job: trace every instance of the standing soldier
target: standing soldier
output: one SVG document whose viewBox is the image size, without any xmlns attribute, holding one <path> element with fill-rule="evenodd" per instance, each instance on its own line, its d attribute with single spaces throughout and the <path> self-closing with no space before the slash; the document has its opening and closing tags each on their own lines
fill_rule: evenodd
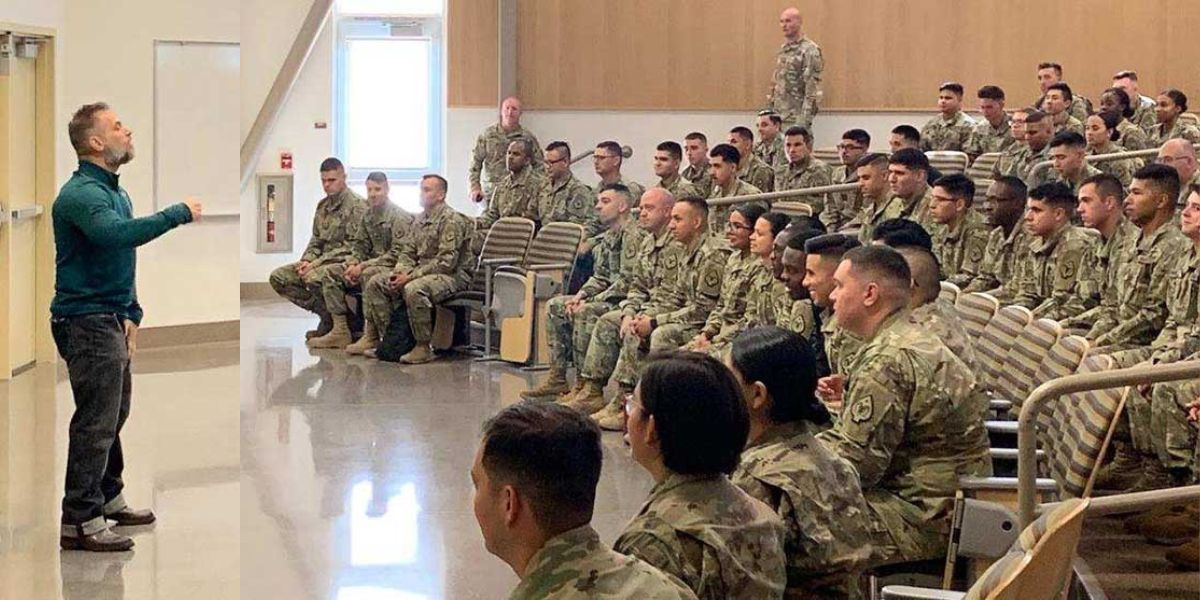
<svg viewBox="0 0 1200 600">
<path fill-rule="evenodd" d="M 505 154 L 511 142 L 518 139 L 527 141 L 535 154 L 533 162 L 535 168 L 540 170 L 543 157 L 537 138 L 528 130 L 520 125 L 520 118 L 523 112 L 520 100 L 515 97 L 509 97 L 503 100 L 500 109 L 500 121 L 484 130 L 478 137 L 472 152 L 469 175 L 471 199 L 475 202 L 481 202 L 491 196 L 491 188 L 500 182 L 506 175 Z M 481 174 L 486 174 L 486 181 L 481 181 Z"/>
<path fill-rule="evenodd" d="M 801 33 L 802 18 L 798 8 L 790 7 L 781 12 L 780 24 L 785 40 L 779 51 L 772 81 L 772 89 L 768 96 L 768 107 L 781 116 L 783 128 L 798 125 L 811 129 L 813 118 L 817 115 L 822 94 L 821 88 L 824 66 L 821 50 L 817 44 Z"/>
<path fill-rule="evenodd" d="M 360 288 L 373 277 L 387 273 L 395 263 L 395 254 L 391 253 L 394 240 L 402 239 L 409 231 L 413 220 L 412 216 L 391 202 L 388 197 L 389 183 L 383 172 L 371 172 L 367 178 L 368 207 L 351 239 L 350 254 L 345 261 L 322 270 L 320 282 L 325 306 L 333 321 L 333 328 L 327 335 L 307 341 L 310 348 L 347 348 L 353 340 L 347 318 L 349 311 L 345 298 L 349 291 Z M 364 332 L 358 344 L 351 350 L 352 355 L 376 347 L 380 333 L 368 324 L 364 324 Z"/>
<path fill-rule="evenodd" d="M 276 293 L 304 309 L 319 315 L 321 320 L 317 329 L 306 332 L 306 339 L 324 336 L 333 329 L 332 316 L 325 310 L 321 288 L 322 270 L 338 265 L 350 256 L 350 240 L 366 209 L 366 201 L 346 186 L 346 173 L 340 160 L 330 157 L 320 164 L 320 177 L 326 197 L 318 203 L 313 221 L 312 236 L 300 261 L 279 267 L 270 274 L 269 281 Z"/>
</svg>

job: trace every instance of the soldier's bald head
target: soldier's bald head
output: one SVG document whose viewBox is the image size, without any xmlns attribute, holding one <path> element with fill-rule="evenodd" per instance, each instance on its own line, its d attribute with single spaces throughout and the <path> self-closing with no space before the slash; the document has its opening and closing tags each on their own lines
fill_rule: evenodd
<svg viewBox="0 0 1200 600">
<path fill-rule="evenodd" d="M 1186 184 L 1197 171 L 1197 159 L 1195 149 L 1191 142 L 1185 139 L 1176 138 L 1168 141 L 1160 148 L 1157 158 L 1157 162 L 1173 167 L 1179 175 L 1182 183 Z"/>
<path fill-rule="evenodd" d="M 781 13 L 781 19 L 789 19 L 793 18 L 799 21 L 802 21 L 802 16 L 800 10 L 796 7 L 792 6 L 784 9 Z"/>
<path fill-rule="evenodd" d="M 648 201 L 656 205 L 664 205 L 669 208 L 674 205 L 676 198 L 671 192 L 664 188 L 655 187 L 646 190 L 642 195 L 641 199 L 641 203 L 645 203 Z"/>
<path fill-rule="evenodd" d="M 940 268 L 936 257 L 928 250 L 914 246 L 904 246 L 895 249 L 902 255 L 909 267 L 912 279 L 912 295 L 910 304 L 912 308 L 935 301 L 940 293 Z"/>
</svg>

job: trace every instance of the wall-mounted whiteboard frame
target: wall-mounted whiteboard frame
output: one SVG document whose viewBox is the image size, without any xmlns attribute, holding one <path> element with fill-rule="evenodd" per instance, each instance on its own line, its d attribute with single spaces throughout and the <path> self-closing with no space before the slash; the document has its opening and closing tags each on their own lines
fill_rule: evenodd
<svg viewBox="0 0 1200 600">
<path fill-rule="evenodd" d="M 156 210 L 184 200 L 188 196 L 196 196 L 204 204 L 204 217 L 236 217 L 240 215 L 239 155 L 240 149 L 240 45 L 234 42 L 171 40 L 155 40 L 153 44 L 154 64 L 153 82 L 154 146 L 154 174 L 153 191 Z"/>
</svg>

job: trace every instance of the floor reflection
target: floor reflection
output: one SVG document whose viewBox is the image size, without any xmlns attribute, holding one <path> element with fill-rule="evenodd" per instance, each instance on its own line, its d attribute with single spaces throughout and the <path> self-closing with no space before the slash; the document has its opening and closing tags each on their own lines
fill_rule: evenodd
<svg viewBox="0 0 1200 600">
<path fill-rule="evenodd" d="M 515 401 L 533 376 L 501 363 L 476 363 L 464 357 L 415 367 L 387 364 L 328 351 L 311 352 L 303 345 L 303 333 L 312 323 L 300 312 L 278 303 L 243 306 L 242 497 L 243 597 L 299 597 L 327 600 L 502 598 L 517 580 L 507 566 L 485 552 L 471 508 L 470 467 L 482 422 L 501 406 Z M 598 495 L 596 526 L 606 540 L 611 541 L 645 496 L 651 482 L 631 461 L 617 436 L 606 436 L 606 464 Z"/>
</svg>

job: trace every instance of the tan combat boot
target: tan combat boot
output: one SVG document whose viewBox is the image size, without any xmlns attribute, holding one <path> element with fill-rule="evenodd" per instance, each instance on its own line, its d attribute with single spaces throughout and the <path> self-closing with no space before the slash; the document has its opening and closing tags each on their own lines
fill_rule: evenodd
<svg viewBox="0 0 1200 600">
<path fill-rule="evenodd" d="M 607 404 L 602 409 L 591 414 L 590 418 L 595 421 L 600 428 L 607 431 L 625 431 L 625 421 L 624 402 L 625 394 L 622 393 L 617 395 L 614 399 Z"/>
<path fill-rule="evenodd" d="M 525 399 L 535 399 L 551 397 L 556 397 L 561 394 L 568 392 L 570 387 L 566 379 L 566 375 L 565 371 L 557 367 L 552 367 L 549 373 L 549 377 L 536 387 L 520 392 L 520 396 Z"/>
<path fill-rule="evenodd" d="M 1189 571 L 1200 571 L 1200 540 L 1193 538 L 1188 542 L 1167 551 L 1165 558 L 1176 567 L 1182 570 Z"/>
<path fill-rule="evenodd" d="M 436 359 L 435 355 L 432 351 L 428 343 L 418 343 L 411 351 L 400 357 L 400 362 L 406 364 L 422 364 L 430 362 Z"/>
<path fill-rule="evenodd" d="M 326 313 L 320 314 L 320 321 L 318 326 L 316 329 L 306 331 L 305 335 L 306 341 L 318 337 L 325 335 L 330 332 L 333 326 L 331 314 Z"/>
<path fill-rule="evenodd" d="M 373 350 L 379 345 L 379 336 L 373 324 L 370 320 L 366 320 L 364 324 L 364 330 L 362 335 L 357 342 L 351 344 L 345 348 L 346 353 L 352 355 L 362 355 L 368 350 Z"/>
<path fill-rule="evenodd" d="M 320 349 L 333 348 L 342 349 L 349 345 L 353 341 L 351 332 L 345 315 L 332 316 L 333 327 L 327 334 L 307 340 L 308 347 L 315 349 Z"/>
<path fill-rule="evenodd" d="M 605 406 L 606 402 L 603 391 L 603 386 L 594 381 L 588 380 L 583 388 L 567 405 L 575 409 L 585 415 L 590 415 Z"/>
<path fill-rule="evenodd" d="M 586 379 L 581 376 L 577 376 L 574 385 L 567 391 L 559 395 L 555 398 L 555 402 L 564 405 L 568 404 L 581 392 L 585 385 Z"/>
<path fill-rule="evenodd" d="M 1123 492 L 1129 491 L 1142 479 L 1144 462 L 1139 452 L 1127 443 L 1116 443 L 1115 448 L 1115 456 L 1111 462 L 1103 466 L 1097 476 L 1094 487 L 1098 490 Z"/>
</svg>

